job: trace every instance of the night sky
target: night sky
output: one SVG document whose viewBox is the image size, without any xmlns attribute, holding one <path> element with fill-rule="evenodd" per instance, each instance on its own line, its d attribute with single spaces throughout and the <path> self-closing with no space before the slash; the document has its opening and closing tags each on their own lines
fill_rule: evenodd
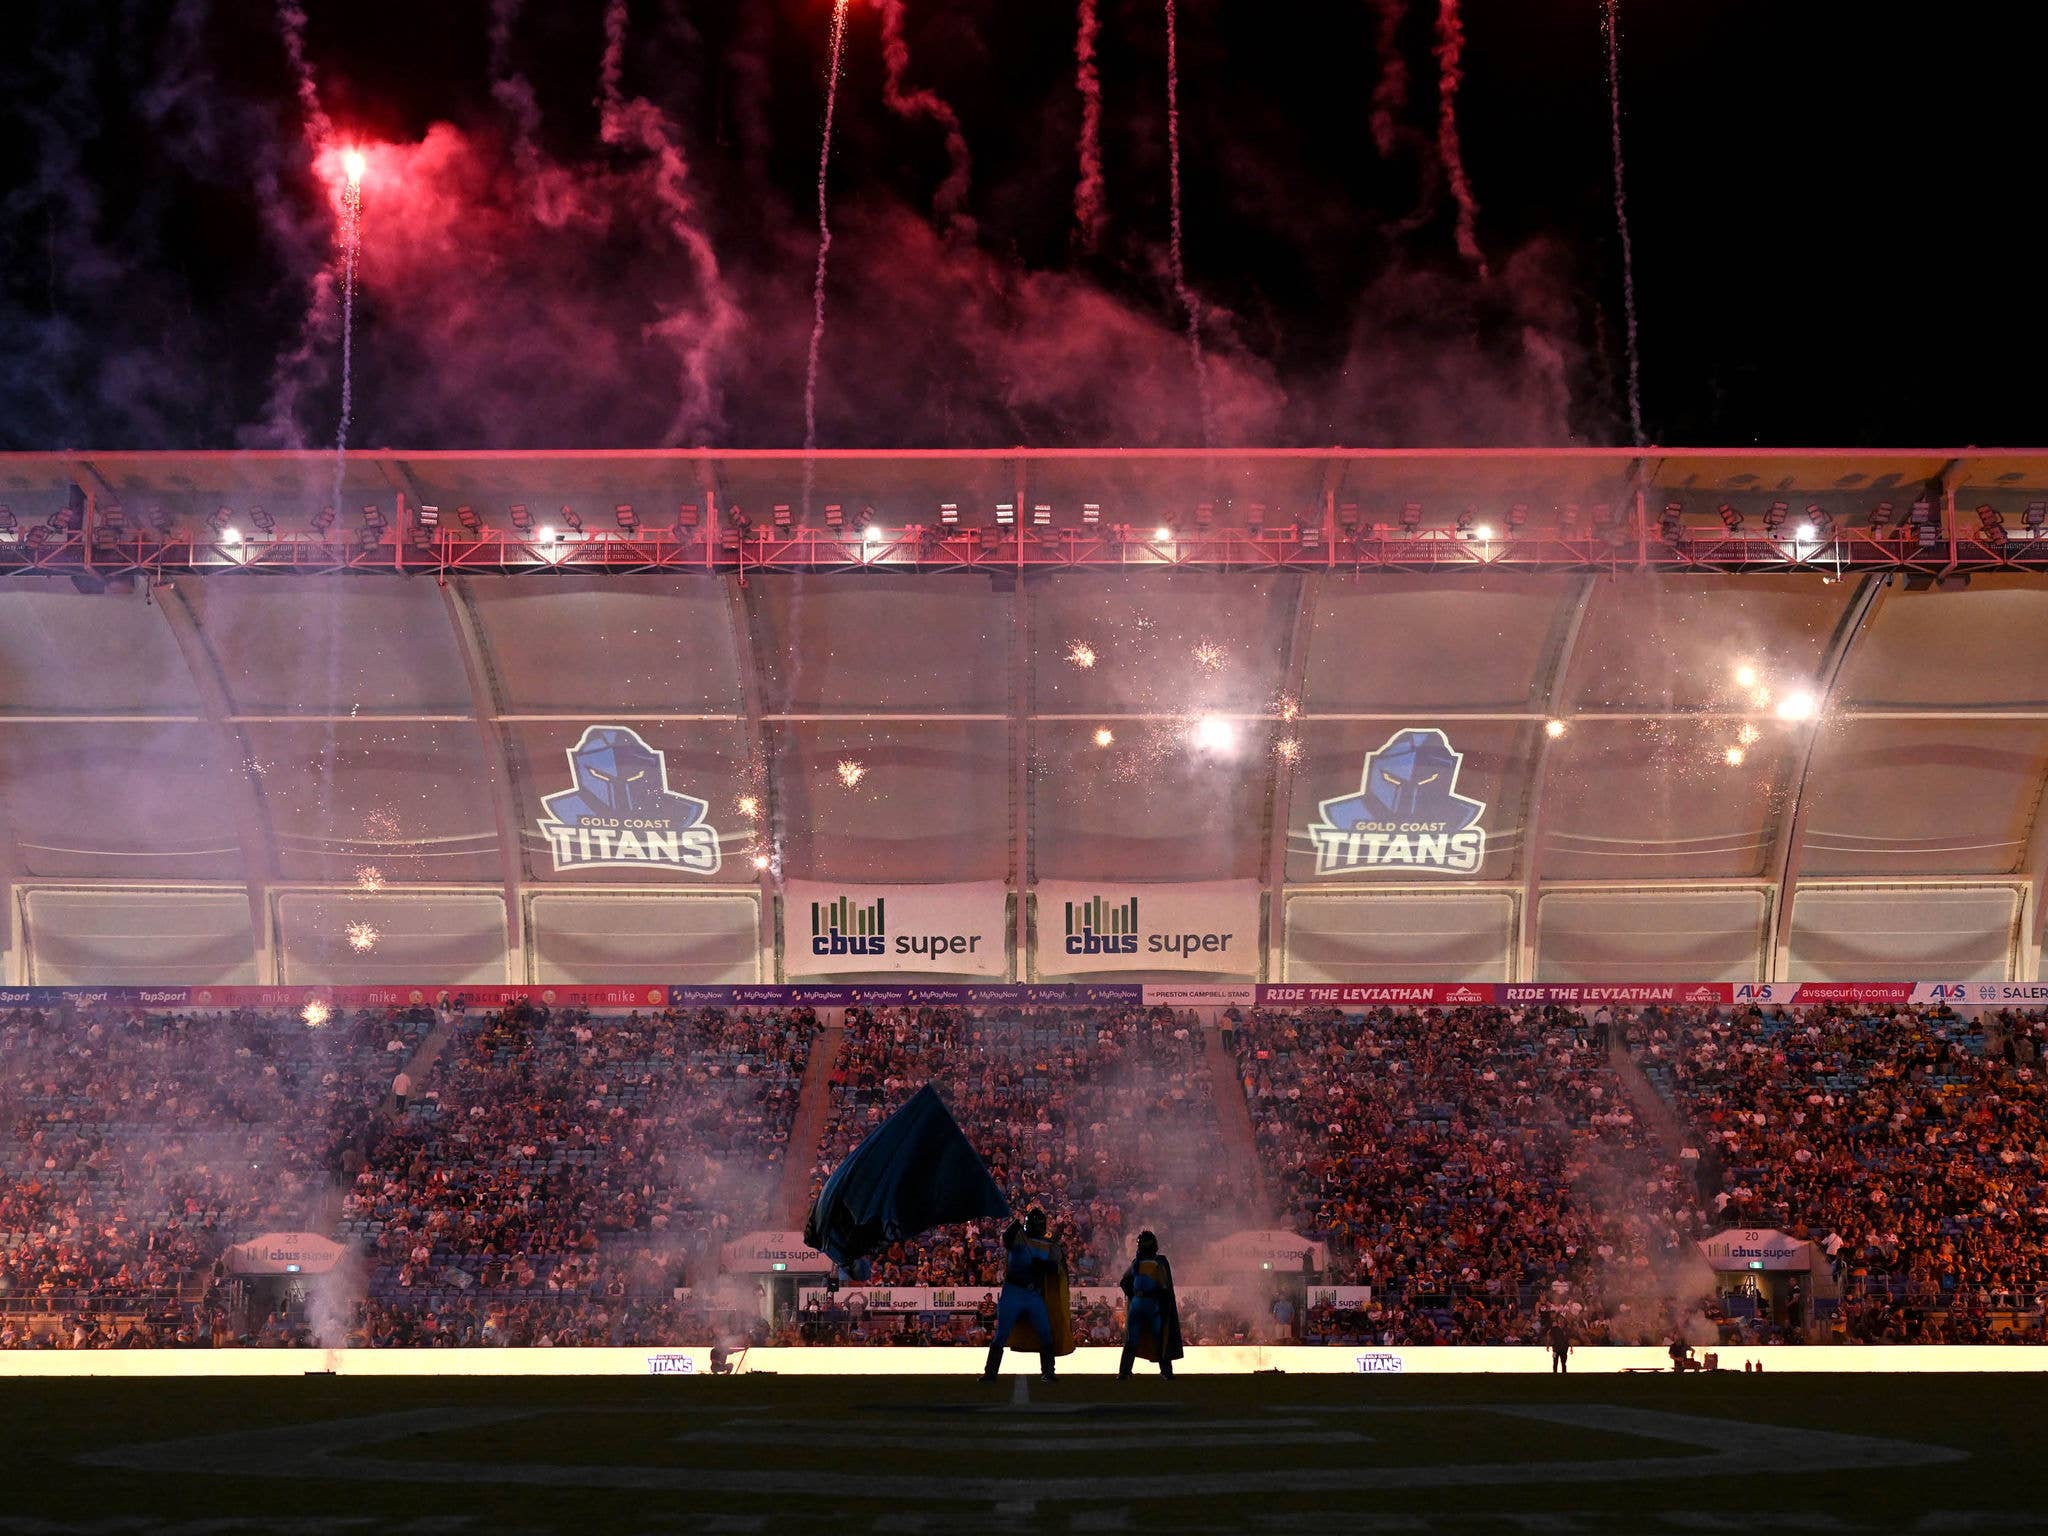
<svg viewBox="0 0 2048 1536">
<path fill-rule="evenodd" d="M 830 7 L 826 0 L 630 0 L 621 88 L 688 172 L 642 137 L 603 142 L 604 0 L 311 0 L 304 48 L 334 134 L 318 160 L 272 6 L 263 0 L 19 0 L 0 20 L 0 449 L 330 445 L 340 406 L 333 150 L 367 146 L 351 443 L 410 447 L 800 445 L 816 239 L 816 173 Z M 2037 360 L 2048 332 L 2038 244 L 2023 237 L 2048 135 L 2023 68 L 2041 56 L 2039 9 L 1622 0 L 1622 86 L 1647 435 L 1659 444 L 1938 445 L 2039 443 Z M 1622 300 L 1598 3 L 1468 0 L 1459 122 L 1488 276 L 1459 256 L 1438 148 L 1437 0 L 1412 0 L 1399 31 L 1408 95 L 1392 155 L 1380 155 L 1368 122 L 1385 0 L 1181 0 L 1179 23 L 1186 274 L 1201 303 L 1217 444 L 1511 444 L 1628 442 Z M 907 89 L 931 88 L 957 111 L 973 164 L 963 207 L 933 209 L 949 165 L 938 125 L 888 110 L 877 0 L 851 0 L 830 187 L 834 239 L 818 404 L 820 446 L 1198 444 L 1203 429 L 1171 273 L 1161 0 L 1099 0 L 1105 236 L 1093 254 L 1076 243 L 1075 5 L 906 0 Z"/>
</svg>

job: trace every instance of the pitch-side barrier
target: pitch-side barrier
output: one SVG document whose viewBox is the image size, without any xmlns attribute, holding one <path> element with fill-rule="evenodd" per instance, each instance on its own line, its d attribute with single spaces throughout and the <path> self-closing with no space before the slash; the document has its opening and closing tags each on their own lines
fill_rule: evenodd
<svg viewBox="0 0 2048 1536">
<path fill-rule="evenodd" d="M 0 1378 L 125 1377 L 130 1378 L 506 1376 L 644 1376 L 713 1374 L 710 1347 L 671 1348 L 203 1349 L 0 1352 Z M 1538 1374 L 1550 1371 L 1550 1351 L 1539 1346 L 1195 1346 L 1177 1368 L 1186 1375 L 1221 1375 L 1271 1371 L 1299 1374 Z M 1770 1373 L 2048 1372 L 2048 1347 L 1983 1345 L 1921 1346 L 1721 1346 L 1717 1351 L 1722 1371 L 1740 1371 L 1748 1360 Z M 731 1356 L 734 1374 L 769 1373 L 792 1376 L 868 1376 L 973 1375 L 982 1369 L 983 1349 L 966 1347 L 841 1347 L 754 1348 Z M 1589 1347 L 1576 1348 L 1569 1361 L 1572 1374 L 1592 1375 L 1671 1370 L 1662 1347 Z M 1059 1363 L 1063 1376 L 1104 1376 L 1117 1371 L 1119 1349 L 1084 1346 Z M 1011 1356 L 1005 1374 L 1035 1374 L 1036 1357 Z"/>
</svg>

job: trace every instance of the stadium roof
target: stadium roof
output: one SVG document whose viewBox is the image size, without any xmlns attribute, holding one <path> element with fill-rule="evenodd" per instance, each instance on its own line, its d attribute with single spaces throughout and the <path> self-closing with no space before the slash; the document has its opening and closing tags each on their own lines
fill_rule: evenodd
<svg viewBox="0 0 2048 1536">
<path fill-rule="evenodd" d="M 316 535 L 310 514 L 335 500 L 331 453 L 0 455 L 0 681 L 0 879 L 41 899 L 50 940 L 90 946 L 110 893 L 186 883 L 245 892 L 252 979 L 351 974 L 347 955 L 290 960 L 277 902 L 333 903 L 367 863 L 397 892 L 503 901 L 500 931 L 469 935 L 466 963 L 536 976 L 534 896 L 635 886 L 618 871 L 554 871 L 536 822 L 586 724 L 629 723 L 666 755 L 671 783 L 705 799 L 729 851 L 715 887 L 779 880 L 1261 880 L 1271 891 L 1272 978 L 1313 971 L 1319 946 L 1381 976 L 1671 976 L 1952 973 L 2030 979 L 2038 967 L 2048 836 L 2048 540 L 2036 540 L 2048 454 L 1965 451 L 819 453 L 806 517 L 801 453 L 350 453 L 342 477 L 347 519 Z M 1322 800 L 1357 790 L 1364 755 L 1404 725 L 1442 728 L 1464 758 L 1458 790 L 1489 805 L 1487 860 L 1475 876 L 1342 881 L 1318 876 L 1305 833 Z M 11 976 L 93 980 L 36 943 L 34 902 L 12 899 Z M 368 980 L 451 964 L 443 951 L 389 945 Z M 916 546 L 901 532 L 951 502 L 957 531 Z M 1224 745 L 1188 749 L 1190 718 L 1225 721 Z M 539 542 L 570 506 L 595 538 Z"/>
</svg>

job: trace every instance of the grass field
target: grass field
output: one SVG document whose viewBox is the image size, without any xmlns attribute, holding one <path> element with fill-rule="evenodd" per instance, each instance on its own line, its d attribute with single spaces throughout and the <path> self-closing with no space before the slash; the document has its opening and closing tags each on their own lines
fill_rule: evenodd
<svg viewBox="0 0 2048 1536">
<path fill-rule="evenodd" d="M 2048 1385 L 2041 1377 L 1732 1375 L 1712 1377 L 1241 1377 L 981 1383 L 953 1378 L 801 1379 L 768 1377 L 533 1380 L 13 1381 L 0 1385 L 0 1533 L 217 1536 L 238 1532 L 560 1533 L 751 1532 L 1265 1532 L 1998 1531 L 2048 1528 L 2048 1478 L 2039 1449 Z"/>
</svg>

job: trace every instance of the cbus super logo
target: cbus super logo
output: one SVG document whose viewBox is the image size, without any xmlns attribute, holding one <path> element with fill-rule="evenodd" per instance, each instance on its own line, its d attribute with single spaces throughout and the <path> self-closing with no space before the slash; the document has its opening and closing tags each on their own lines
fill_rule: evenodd
<svg viewBox="0 0 2048 1536">
<path fill-rule="evenodd" d="M 1138 898 L 1134 897 L 1125 902 L 1111 903 L 1097 895 L 1086 902 L 1065 902 L 1066 953 L 1074 955 L 1133 955 L 1137 953 Z"/>
<path fill-rule="evenodd" d="M 1108 900 L 1099 895 L 1081 902 L 1065 901 L 1065 952 L 1075 956 L 1136 956 L 1141 950 L 1149 955 L 1185 957 L 1227 953 L 1235 932 L 1219 931 L 1146 932 L 1140 929 L 1139 900 L 1135 895 L 1124 901 Z"/>
<path fill-rule="evenodd" d="M 877 896 L 865 903 L 843 894 L 831 900 L 811 902 L 811 952 L 820 957 L 880 957 L 891 953 L 900 957 L 933 958 L 978 955 L 983 933 L 934 931 L 889 934 L 885 897 Z"/>
<path fill-rule="evenodd" d="M 588 726 L 575 746 L 566 751 L 573 787 L 545 797 L 538 824 L 549 843 L 555 870 L 604 867 L 667 868 L 697 874 L 715 874 L 722 865 L 718 831 L 706 823 L 707 802 L 669 788 L 664 752 L 651 748 L 633 729 L 615 724 Z"/>
<path fill-rule="evenodd" d="M 1366 756 L 1358 792 L 1322 801 L 1319 820 L 1307 828 L 1315 853 L 1317 875 L 1393 870 L 1473 874 L 1484 860 L 1486 833 L 1478 824 L 1486 804 L 1456 792 L 1463 755 L 1452 749 L 1443 731 L 1431 727 L 1395 730 L 1382 747 Z"/>
<path fill-rule="evenodd" d="M 811 902 L 812 952 L 822 956 L 879 956 L 886 952 L 884 925 L 884 899 L 878 897 L 871 904 L 861 905 L 842 895 L 832 902 Z"/>
</svg>

